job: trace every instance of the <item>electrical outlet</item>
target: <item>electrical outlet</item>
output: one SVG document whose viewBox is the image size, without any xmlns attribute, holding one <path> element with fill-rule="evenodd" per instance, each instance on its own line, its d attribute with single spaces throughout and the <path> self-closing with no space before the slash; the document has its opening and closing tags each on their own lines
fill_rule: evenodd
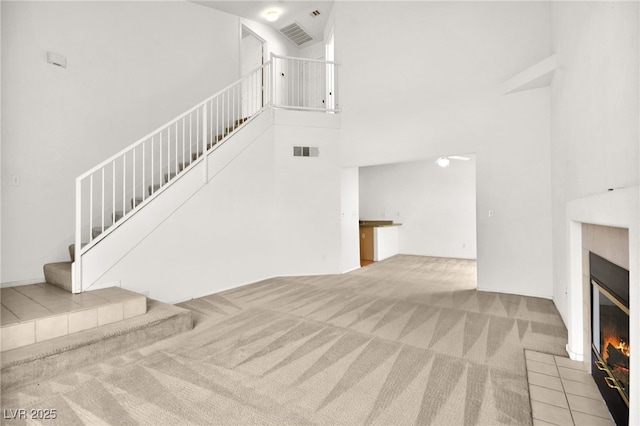
<svg viewBox="0 0 640 426">
<path fill-rule="evenodd" d="M 18 186 L 20 185 L 20 181 L 18 177 L 16 176 L 11 176 L 11 181 L 10 181 L 12 186 Z"/>
<path fill-rule="evenodd" d="M 488 217 L 490 217 L 490 218 L 494 217 L 494 210 L 490 209 L 489 211 L 488 209 Z"/>
</svg>

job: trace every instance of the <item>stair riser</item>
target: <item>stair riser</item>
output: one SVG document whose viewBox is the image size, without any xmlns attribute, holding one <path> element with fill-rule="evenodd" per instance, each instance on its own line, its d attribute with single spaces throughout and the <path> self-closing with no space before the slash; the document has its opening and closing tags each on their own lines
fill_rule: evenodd
<svg viewBox="0 0 640 426">
<path fill-rule="evenodd" d="M 44 265 L 43 269 L 45 280 L 48 283 L 54 285 L 70 292 L 72 291 L 72 269 L 71 262 L 58 262 Z"/>
<path fill-rule="evenodd" d="M 129 330 L 116 334 L 110 334 L 87 340 L 74 341 L 58 353 L 29 361 L 23 361 L 10 365 L 3 366 L 0 372 L 2 378 L 1 387 L 3 391 L 15 386 L 43 380 L 78 369 L 78 366 L 95 363 L 127 352 L 147 346 L 153 343 L 193 329 L 193 322 L 190 311 L 172 316 L 144 327 Z M 64 338 L 73 338 L 71 335 Z"/>
</svg>

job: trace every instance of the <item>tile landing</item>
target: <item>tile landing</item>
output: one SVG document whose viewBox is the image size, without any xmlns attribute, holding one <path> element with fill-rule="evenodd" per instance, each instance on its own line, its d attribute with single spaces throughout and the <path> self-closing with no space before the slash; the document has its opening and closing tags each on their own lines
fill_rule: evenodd
<svg viewBox="0 0 640 426">
<path fill-rule="evenodd" d="M 0 289 L 1 328 L 0 341 L 0 351 L 6 351 L 112 323 L 145 314 L 147 310 L 147 301 L 145 296 L 123 289 L 114 287 L 76 294 L 72 294 L 55 286 L 45 283 L 36 284 Z"/>
<path fill-rule="evenodd" d="M 525 354 L 534 426 L 552 425 L 565 426 L 582 425 L 605 426 L 615 426 L 607 407 L 590 373 L 587 372 L 583 363 L 567 358 L 533 351 L 525 350 Z"/>
</svg>

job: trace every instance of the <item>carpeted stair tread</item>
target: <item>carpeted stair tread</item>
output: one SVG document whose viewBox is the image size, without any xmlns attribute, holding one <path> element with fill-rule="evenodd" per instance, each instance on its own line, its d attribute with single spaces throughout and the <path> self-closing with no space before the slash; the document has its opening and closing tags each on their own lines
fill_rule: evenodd
<svg viewBox="0 0 640 426">
<path fill-rule="evenodd" d="M 100 226 L 92 228 L 92 238 L 94 239 L 101 235 L 103 231 L 107 231 L 110 227 L 112 225 L 106 225 L 105 223 L 104 230 L 102 226 Z"/>
<path fill-rule="evenodd" d="M 113 213 L 112 218 L 114 223 L 120 220 L 124 217 L 124 213 L 121 211 L 117 211 Z"/>
<path fill-rule="evenodd" d="M 3 352 L 1 362 L 2 390 L 21 384 L 43 380 L 76 369 L 86 363 L 99 361 L 140 348 L 192 329 L 193 323 L 191 311 L 171 305 L 148 299 L 146 314 L 58 338 Z"/>
<path fill-rule="evenodd" d="M 74 262 L 75 260 L 75 244 L 72 244 L 68 247 L 71 260 L 71 262 Z M 80 248 L 84 248 L 87 244 L 88 243 L 82 243 Z"/>
<path fill-rule="evenodd" d="M 58 262 L 46 264 L 43 267 L 44 276 L 47 283 L 54 285 L 70 292 L 72 291 L 72 262 Z"/>
<path fill-rule="evenodd" d="M 144 199 L 141 197 L 131 198 L 131 204 L 132 208 L 134 208 L 143 203 Z"/>
<path fill-rule="evenodd" d="M 153 185 L 149 185 L 148 188 L 148 192 L 149 196 L 154 195 L 152 194 L 159 190 L 162 186 L 163 185 L 157 184 Z"/>
</svg>

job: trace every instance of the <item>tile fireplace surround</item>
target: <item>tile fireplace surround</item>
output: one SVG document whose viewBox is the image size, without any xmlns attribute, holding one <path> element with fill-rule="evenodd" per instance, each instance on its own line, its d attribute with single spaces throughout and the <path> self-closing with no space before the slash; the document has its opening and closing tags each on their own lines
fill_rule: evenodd
<svg viewBox="0 0 640 426">
<path fill-rule="evenodd" d="M 569 257 L 570 267 L 567 293 L 568 312 L 566 318 L 569 340 L 567 351 L 572 359 L 585 362 L 589 372 L 591 367 L 590 342 L 590 296 L 588 284 L 589 268 L 588 257 L 583 254 L 591 250 L 630 271 L 630 336 L 640 336 L 640 190 L 638 186 L 616 190 L 570 201 L 567 206 L 567 219 L 569 223 Z M 631 350 L 630 359 L 631 368 L 630 387 L 630 413 L 629 424 L 640 424 L 640 368 L 634 367 L 640 365 L 640 350 Z"/>
</svg>

